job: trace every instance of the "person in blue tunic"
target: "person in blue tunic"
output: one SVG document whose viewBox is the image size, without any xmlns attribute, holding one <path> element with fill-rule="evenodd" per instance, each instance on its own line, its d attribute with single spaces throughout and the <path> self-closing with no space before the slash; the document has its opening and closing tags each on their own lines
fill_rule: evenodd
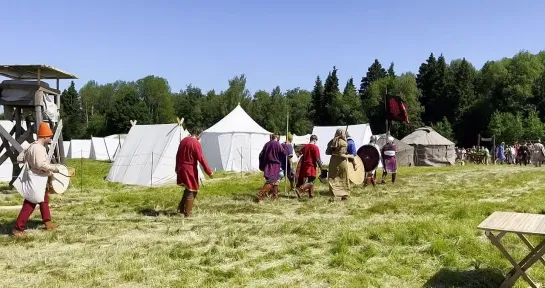
<svg viewBox="0 0 545 288">
<path fill-rule="evenodd" d="M 355 156 L 357 151 L 356 150 L 356 146 L 354 141 L 351 137 L 349 133 L 348 132 L 346 133 L 347 137 L 347 153 Z"/>
<path fill-rule="evenodd" d="M 503 163 L 505 159 L 505 152 L 504 147 L 505 143 L 503 142 L 498 146 L 497 153 L 497 160 L 501 163 L 499 164 L 503 164 Z"/>
</svg>

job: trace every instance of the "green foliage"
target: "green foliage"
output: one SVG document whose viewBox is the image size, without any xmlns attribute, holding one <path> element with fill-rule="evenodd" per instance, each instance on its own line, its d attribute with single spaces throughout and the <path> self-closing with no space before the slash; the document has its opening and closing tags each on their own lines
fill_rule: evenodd
<svg viewBox="0 0 545 288">
<path fill-rule="evenodd" d="M 65 124 L 64 139 L 115 134 L 127 132 L 130 127 L 130 120 L 138 120 L 138 124 L 153 123 L 173 123 L 176 117 L 185 119 L 184 126 L 189 128 L 198 126 L 205 129 L 215 124 L 239 104 L 260 125 L 268 131 L 286 133 L 286 114 L 289 114 L 289 129 L 292 134 L 301 135 L 310 133 L 315 125 L 326 126 L 369 123 L 374 134 L 385 133 L 384 105 L 384 93 L 399 95 L 406 102 L 411 125 L 415 128 L 425 125 L 433 127 L 458 144 L 467 147 L 475 145 L 478 134 L 494 133 L 505 141 L 513 141 L 522 138 L 538 138 L 544 133 L 545 105 L 545 50 L 535 55 L 523 50 L 512 57 L 486 63 L 477 70 L 466 57 L 448 62 L 445 56 L 431 53 L 425 62 L 420 65 L 417 76 L 411 73 L 396 73 L 392 62 L 386 70 L 376 58 L 365 72 L 357 91 L 352 77 L 346 80 L 339 79 L 337 67 L 333 67 L 324 81 L 317 75 L 312 92 L 298 88 L 285 90 L 277 87 L 250 92 L 246 87 L 247 80 L 244 74 L 229 79 L 226 91 L 203 91 L 198 87 L 190 85 L 178 92 L 172 93 L 166 79 L 151 75 L 133 82 L 119 81 L 103 84 L 90 81 L 82 87 L 78 95 L 73 86 L 62 93 L 62 115 Z M 411 132 L 411 127 L 394 121 L 390 132 L 397 138 L 402 138 Z M 339 88 L 340 81 L 346 81 L 342 92 Z"/>
<path fill-rule="evenodd" d="M 453 135 L 454 136 L 452 127 L 450 123 L 446 117 L 443 117 L 442 121 L 436 123 L 432 128 L 437 132 L 446 138 L 452 141 L 454 139 Z"/>
<path fill-rule="evenodd" d="M 496 136 L 496 142 L 503 142 L 512 143 L 521 139 L 524 135 L 523 122 L 521 116 L 518 114 L 513 114 L 509 112 L 501 112 L 495 111 L 492 116 L 489 126 L 489 133 Z"/>
<path fill-rule="evenodd" d="M 524 121 L 524 138 L 528 140 L 533 140 L 542 139 L 544 135 L 545 130 L 545 126 L 544 125 L 541 121 L 536 111 L 531 111 Z"/>
</svg>

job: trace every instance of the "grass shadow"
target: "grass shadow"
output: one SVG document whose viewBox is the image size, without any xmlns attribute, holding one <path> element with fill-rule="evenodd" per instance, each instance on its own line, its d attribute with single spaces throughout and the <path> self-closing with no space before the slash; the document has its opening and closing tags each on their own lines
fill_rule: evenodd
<svg viewBox="0 0 545 288">
<path fill-rule="evenodd" d="M 504 279 L 505 278 L 502 272 L 498 269 L 478 269 L 466 271 L 453 270 L 445 268 L 443 268 L 426 282 L 423 287 L 427 288 L 454 287 L 499 287 Z"/>
<path fill-rule="evenodd" d="M 11 232 L 15 225 L 15 221 L 12 221 L 8 222 L 1 222 L 0 225 L 0 235 L 11 235 Z M 43 225 L 43 222 L 38 220 L 29 220 L 26 225 L 26 229 L 36 229 L 42 225 Z"/>
<path fill-rule="evenodd" d="M 179 213 L 175 211 L 169 210 L 158 210 L 147 208 L 146 209 L 142 209 L 138 211 L 138 213 L 144 215 L 144 216 L 157 217 L 161 215 L 168 216 L 175 216 L 179 215 Z"/>
<path fill-rule="evenodd" d="M 1 185 L 0 188 L 0 194 L 16 194 L 17 192 L 17 190 L 13 189 L 15 188 L 9 185 Z"/>
</svg>

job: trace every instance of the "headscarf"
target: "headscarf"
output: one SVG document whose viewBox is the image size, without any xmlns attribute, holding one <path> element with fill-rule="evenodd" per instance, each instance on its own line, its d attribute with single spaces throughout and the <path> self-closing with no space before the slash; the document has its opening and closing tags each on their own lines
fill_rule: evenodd
<svg viewBox="0 0 545 288">
<path fill-rule="evenodd" d="M 346 141 L 347 139 L 346 134 L 346 130 L 342 128 L 338 128 L 336 131 L 334 139 L 332 141 L 332 148 L 338 148 L 344 146 L 346 146 Z"/>
<path fill-rule="evenodd" d="M 394 138 L 392 136 L 388 136 L 387 141 L 389 143 L 393 143 L 394 142 Z"/>
</svg>

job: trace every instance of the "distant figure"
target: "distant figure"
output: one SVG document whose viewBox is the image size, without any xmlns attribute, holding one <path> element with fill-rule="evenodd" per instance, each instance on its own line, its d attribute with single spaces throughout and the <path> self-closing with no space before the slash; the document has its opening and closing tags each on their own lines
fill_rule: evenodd
<svg viewBox="0 0 545 288">
<path fill-rule="evenodd" d="M 394 143 L 394 138 L 391 136 L 389 136 L 387 142 L 382 149 L 383 171 L 381 184 L 385 184 L 385 180 L 388 173 L 391 173 L 392 177 L 392 183 L 395 183 L 397 171 L 396 151 L 396 147 Z"/>
<path fill-rule="evenodd" d="M 286 152 L 283 147 L 279 142 L 279 134 L 272 134 L 270 140 L 270 141 L 265 144 L 259 155 L 259 169 L 264 172 L 265 183 L 263 187 L 259 192 L 255 200 L 256 202 L 260 202 L 272 189 L 273 198 L 278 200 L 278 186 L 280 183 L 281 175 L 280 177 L 282 158 L 286 158 Z"/>
<path fill-rule="evenodd" d="M 296 195 L 299 199 L 301 197 L 301 193 L 307 191 L 310 198 L 314 197 L 314 182 L 316 179 L 316 169 L 317 165 L 322 171 L 322 162 L 320 158 L 320 152 L 318 147 L 316 144 L 319 138 L 315 135 L 311 135 L 310 139 L 310 143 L 306 144 L 302 147 L 300 151 L 301 155 L 300 165 L 300 169 L 297 181 Z"/>
<path fill-rule="evenodd" d="M 199 140 L 202 134 L 202 129 L 193 129 L 191 132 L 191 136 L 185 138 L 180 142 L 176 156 L 176 161 L 175 170 L 177 174 L 177 184 L 185 187 L 184 190 L 183 196 L 178 206 L 178 212 L 183 213 L 185 217 L 189 217 L 196 197 L 199 190 L 199 186 L 198 163 L 200 162 L 206 174 L 212 177 L 213 174 L 204 157 Z"/>
<path fill-rule="evenodd" d="M 497 148 L 497 159 L 495 160 L 499 161 L 500 165 L 501 163 L 502 165 L 505 160 L 505 144 L 503 141 Z"/>
<path fill-rule="evenodd" d="M 541 167 L 542 164 L 545 159 L 545 151 L 544 146 L 539 139 L 534 145 L 534 151 L 533 155 L 534 159 L 533 161 L 535 166 L 537 167 Z"/>
<path fill-rule="evenodd" d="M 353 140 L 348 132 L 346 132 L 347 140 L 347 153 L 355 156 L 357 151 L 356 150 L 356 146 L 354 140 Z"/>
<path fill-rule="evenodd" d="M 32 143 L 24 152 L 20 154 L 17 160 L 21 162 L 27 163 L 31 171 L 39 177 L 48 177 L 55 173 L 59 172 L 58 166 L 51 163 L 45 146 L 51 143 L 53 134 L 48 124 L 44 122 L 41 122 L 38 131 L 38 140 Z M 20 238 L 26 238 L 26 235 L 24 231 L 28 220 L 32 214 L 37 204 L 29 201 L 25 199 L 12 231 L 13 236 Z M 46 230 L 53 230 L 57 225 L 51 222 L 51 217 L 49 203 L 49 192 L 48 185 L 39 188 L 45 193 L 43 202 L 39 203 L 39 207 L 43 223 L 45 224 Z"/>
<path fill-rule="evenodd" d="M 291 134 L 286 137 L 286 142 L 282 143 L 282 145 L 287 155 L 287 157 L 282 157 L 281 162 L 281 168 L 284 172 L 285 177 L 287 177 L 290 183 L 290 190 L 294 190 L 295 186 L 295 173 L 292 166 L 292 160 L 294 152 L 294 149 L 292 143 L 291 144 L 293 137 Z"/>
</svg>

